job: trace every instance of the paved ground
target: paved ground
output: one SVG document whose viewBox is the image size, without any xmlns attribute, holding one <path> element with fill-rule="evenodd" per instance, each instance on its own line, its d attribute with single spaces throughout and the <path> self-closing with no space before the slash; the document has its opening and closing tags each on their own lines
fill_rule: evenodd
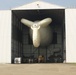
<svg viewBox="0 0 76 75">
<path fill-rule="evenodd" d="M 76 75 L 76 64 L 0 64 L 0 75 Z"/>
</svg>

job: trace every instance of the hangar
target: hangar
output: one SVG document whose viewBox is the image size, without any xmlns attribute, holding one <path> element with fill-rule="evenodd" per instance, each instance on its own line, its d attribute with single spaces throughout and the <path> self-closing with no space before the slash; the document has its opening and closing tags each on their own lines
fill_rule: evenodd
<svg viewBox="0 0 76 75">
<path fill-rule="evenodd" d="M 56 5 L 47 3 L 47 2 L 40 1 L 36 1 L 25 5 L 19 6 L 21 7 L 14 8 L 10 10 L 0 10 L 0 63 L 14 63 L 15 58 L 21 58 L 21 63 L 29 63 L 29 59 L 33 59 L 31 61 L 34 63 L 38 63 L 37 60 L 39 56 L 39 55 L 43 55 L 45 63 L 63 63 L 65 59 L 66 63 L 75 63 L 76 61 L 76 53 L 75 49 L 76 49 L 75 45 L 76 41 L 76 33 L 75 35 L 76 29 L 75 30 L 76 26 L 75 27 L 76 20 L 75 22 L 76 14 L 76 9 L 72 9 L 63 7 Z M 52 18 L 53 21 L 52 22 L 50 25 L 52 29 L 53 33 L 53 38 L 52 42 L 49 46 L 45 47 L 42 48 L 42 47 L 35 48 L 33 45 L 32 41 L 29 35 L 29 28 L 21 23 L 21 18 L 25 18 L 32 21 L 40 20 L 48 17 Z M 54 58 L 53 54 L 57 55 Z"/>
</svg>

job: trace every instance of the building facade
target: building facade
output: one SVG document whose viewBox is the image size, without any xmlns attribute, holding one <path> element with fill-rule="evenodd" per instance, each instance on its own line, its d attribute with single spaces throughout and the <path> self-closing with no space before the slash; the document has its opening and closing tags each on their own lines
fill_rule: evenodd
<svg viewBox="0 0 76 75">
<path fill-rule="evenodd" d="M 53 54 L 54 53 L 58 54 L 56 55 L 61 55 L 63 60 L 62 63 L 65 59 L 66 61 L 66 63 L 76 63 L 76 33 L 75 34 L 76 30 L 76 9 L 70 9 L 59 6 L 52 4 L 47 3 L 42 1 L 37 1 L 32 3 L 31 3 L 15 8 L 14 8 L 10 10 L 0 10 L 0 63 L 14 63 L 14 59 L 17 57 L 20 57 L 23 63 L 25 63 L 27 62 L 26 59 L 28 60 L 29 57 L 33 55 L 35 57 L 33 58 L 38 58 L 39 55 L 44 55 L 45 59 L 45 61 L 47 61 L 49 56 Z M 34 48 L 34 46 L 32 44 L 31 40 L 29 36 L 29 28 L 25 26 L 20 22 L 21 18 L 25 18 L 33 21 L 38 20 L 40 20 L 45 18 L 47 17 L 51 17 L 53 20 L 53 22 L 51 26 L 53 30 L 54 38 L 52 44 L 51 43 L 49 47 L 44 48 L 38 47 L 40 48 Z"/>
</svg>

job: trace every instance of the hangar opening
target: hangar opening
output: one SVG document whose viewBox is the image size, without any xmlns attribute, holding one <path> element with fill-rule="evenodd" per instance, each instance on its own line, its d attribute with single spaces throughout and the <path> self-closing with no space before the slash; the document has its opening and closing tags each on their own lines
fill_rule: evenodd
<svg viewBox="0 0 76 75">
<path fill-rule="evenodd" d="M 42 56 L 44 59 L 43 63 L 63 63 L 63 62 L 65 59 L 65 52 L 64 54 L 65 50 L 65 10 L 63 9 L 42 9 L 44 10 L 40 9 L 42 10 L 12 10 L 12 57 L 11 55 L 12 61 L 11 59 L 12 63 L 14 63 L 14 59 L 18 57 L 21 57 L 21 62 L 24 63 L 30 63 L 28 62 L 34 63 L 38 63 L 38 60 L 39 56 Z M 29 33 L 29 28 L 26 26 L 22 24 L 20 20 L 23 18 L 27 19 L 32 21 L 41 20 L 45 18 L 46 18 L 48 17 L 52 18 L 53 21 L 52 22 L 50 25 L 51 29 L 52 27 L 53 34 L 53 38 L 52 43 L 48 46 L 43 48 L 41 47 L 36 48 L 34 47 L 31 39 Z"/>
</svg>

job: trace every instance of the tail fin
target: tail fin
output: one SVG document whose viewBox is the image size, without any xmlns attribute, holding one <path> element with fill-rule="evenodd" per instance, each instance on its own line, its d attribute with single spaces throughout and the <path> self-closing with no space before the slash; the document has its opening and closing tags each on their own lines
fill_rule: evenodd
<svg viewBox="0 0 76 75">
<path fill-rule="evenodd" d="M 29 27 L 30 27 L 35 23 L 31 21 L 26 19 L 21 19 L 21 22 L 25 25 Z"/>
</svg>

